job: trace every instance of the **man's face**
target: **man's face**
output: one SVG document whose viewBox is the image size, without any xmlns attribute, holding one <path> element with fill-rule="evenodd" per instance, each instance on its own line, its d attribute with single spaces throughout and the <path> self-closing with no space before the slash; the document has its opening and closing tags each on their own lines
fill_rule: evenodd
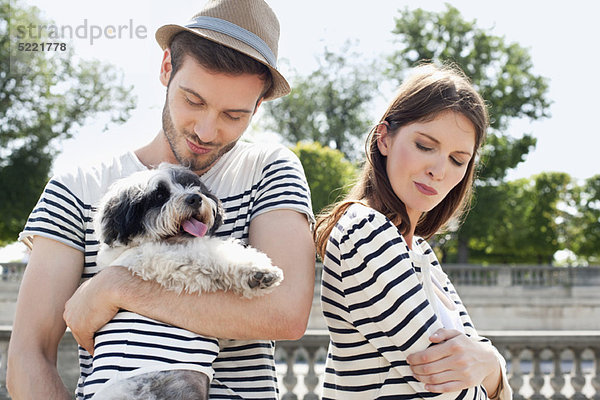
<svg viewBox="0 0 600 400">
<path fill-rule="evenodd" d="M 204 174 L 224 154 L 232 149 L 250 123 L 251 119 L 260 103 L 259 99 L 264 87 L 264 81 L 257 75 L 227 75 L 210 71 L 201 66 L 191 56 L 185 56 L 183 63 L 170 82 L 170 57 L 165 57 L 161 74 L 161 82 L 168 86 L 167 95 L 162 117 L 163 131 L 172 151 L 174 158 L 181 164 L 190 168 L 198 174 Z M 165 70 L 165 62 L 169 64 Z"/>
</svg>

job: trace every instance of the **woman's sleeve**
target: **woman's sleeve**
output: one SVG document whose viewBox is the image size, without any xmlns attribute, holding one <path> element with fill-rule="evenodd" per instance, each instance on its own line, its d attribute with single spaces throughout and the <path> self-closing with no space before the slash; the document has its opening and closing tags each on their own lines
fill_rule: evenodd
<svg viewBox="0 0 600 400">
<path fill-rule="evenodd" d="M 442 327 L 427 299 L 425 293 L 409 258 L 408 249 L 404 240 L 394 225 L 382 215 L 370 214 L 367 218 L 359 219 L 345 230 L 339 242 L 342 270 L 342 281 L 350 315 L 354 325 L 369 342 L 378 349 L 379 353 L 388 360 L 417 392 L 426 392 L 423 384 L 412 378 L 406 359 L 408 355 L 424 350 L 432 344 L 428 339 L 431 334 Z"/>
</svg>

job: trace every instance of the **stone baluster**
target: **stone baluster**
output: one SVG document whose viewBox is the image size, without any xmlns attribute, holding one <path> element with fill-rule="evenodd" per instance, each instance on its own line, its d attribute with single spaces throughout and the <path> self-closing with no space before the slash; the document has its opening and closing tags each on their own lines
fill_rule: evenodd
<svg viewBox="0 0 600 400">
<path fill-rule="evenodd" d="M 565 385 L 565 380 L 561 365 L 561 357 L 563 349 L 559 347 L 553 349 L 553 370 L 552 375 L 550 379 L 550 383 L 554 393 L 551 398 L 553 400 L 566 400 L 567 398 L 561 393 Z"/>
<path fill-rule="evenodd" d="M 307 389 L 307 393 L 303 399 L 306 400 L 319 400 L 319 396 L 314 392 L 319 382 L 319 378 L 315 370 L 315 364 L 317 356 L 320 346 L 307 345 L 305 348 L 307 356 L 308 368 L 307 374 L 304 378 L 304 383 Z"/>
<path fill-rule="evenodd" d="M 595 390 L 595 395 L 591 398 L 594 400 L 600 400 L 600 347 L 593 348 L 594 358 L 594 375 L 592 378 L 591 383 Z"/>
<path fill-rule="evenodd" d="M 298 400 L 297 395 L 293 392 L 298 380 L 295 373 L 294 369 L 294 365 L 296 360 L 297 354 L 297 349 L 289 347 L 285 347 L 284 352 L 286 357 L 286 361 L 287 367 L 286 372 L 283 378 L 283 383 L 286 389 L 286 393 L 282 396 L 282 400 Z"/>
<path fill-rule="evenodd" d="M 513 391 L 513 400 L 523 400 L 526 398 L 520 394 L 520 390 L 524 383 L 523 376 L 521 369 L 521 356 L 522 348 L 510 346 L 509 351 L 511 356 L 510 360 L 510 372 L 509 383 Z"/>
<path fill-rule="evenodd" d="M 583 374 L 582 367 L 582 355 L 583 349 L 573 347 L 573 373 L 571 377 L 571 384 L 575 392 L 571 399 L 574 400 L 587 400 L 587 397 L 581 392 L 585 384 L 585 378 Z"/>
<path fill-rule="evenodd" d="M 532 349 L 532 373 L 530 378 L 529 383 L 534 392 L 530 398 L 532 400 L 545 400 L 546 398 L 541 394 L 541 390 L 544 385 L 544 376 L 541 371 L 541 367 L 540 358 L 541 349 Z"/>
<path fill-rule="evenodd" d="M 6 388 L 6 380 L 7 362 L 8 344 L 8 340 L 2 340 L 0 343 L 0 399 L 10 399 Z"/>
</svg>

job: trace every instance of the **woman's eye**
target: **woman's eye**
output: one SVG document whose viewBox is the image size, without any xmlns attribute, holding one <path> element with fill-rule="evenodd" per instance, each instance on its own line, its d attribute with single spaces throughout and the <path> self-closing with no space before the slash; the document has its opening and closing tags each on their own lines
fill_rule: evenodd
<svg viewBox="0 0 600 400">
<path fill-rule="evenodd" d="M 426 151 L 431 151 L 432 149 L 432 148 L 425 146 L 417 142 L 416 141 L 416 146 L 419 150 Z"/>
<path fill-rule="evenodd" d="M 452 162 L 456 165 L 459 166 L 459 167 L 464 165 L 464 162 L 462 162 L 452 157 L 451 158 Z"/>
</svg>

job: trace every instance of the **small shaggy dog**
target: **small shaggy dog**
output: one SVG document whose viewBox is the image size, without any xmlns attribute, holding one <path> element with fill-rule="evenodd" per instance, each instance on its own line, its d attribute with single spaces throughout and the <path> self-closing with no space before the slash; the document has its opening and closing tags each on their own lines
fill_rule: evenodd
<svg viewBox="0 0 600 400">
<path fill-rule="evenodd" d="M 197 175 L 187 168 L 163 163 L 157 169 L 139 172 L 116 182 L 102 199 L 94 222 L 96 231 L 101 243 L 97 259 L 98 266 L 119 265 L 124 266 L 145 280 L 154 280 L 164 287 L 177 292 L 200 293 L 222 290 L 229 290 L 248 298 L 268 293 L 283 280 L 283 272 L 273 265 L 266 255 L 233 239 L 222 240 L 211 236 L 222 223 L 222 210 L 218 199 L 208 191 Z M 180 368 L 172 370 L 162 365 L 154 371 L 124 379 L 109 379 L 93 399 L 157 399 L 161 398 L 180 399 L 207 399 L 208 380 L 204 374 Z M 95 349 L 94 366 L 95 371 L 98 354 Z"/>
</svg>

